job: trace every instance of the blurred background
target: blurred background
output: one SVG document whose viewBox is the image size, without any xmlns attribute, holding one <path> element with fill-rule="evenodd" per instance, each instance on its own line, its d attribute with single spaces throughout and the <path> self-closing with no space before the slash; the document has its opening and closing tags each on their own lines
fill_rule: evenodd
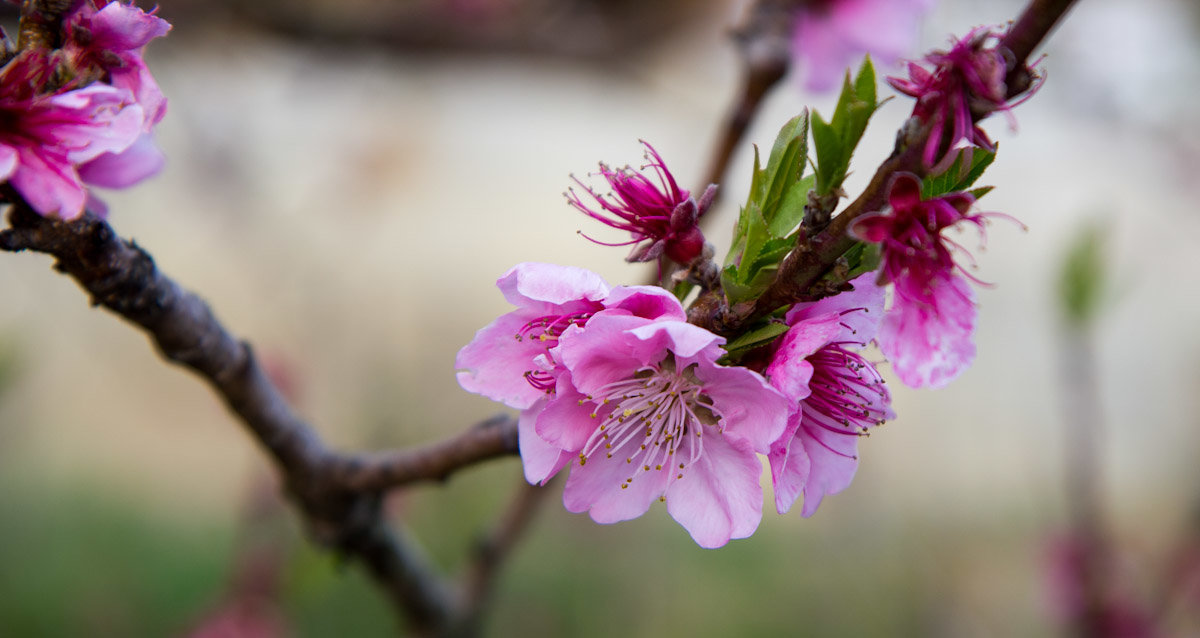
<svg viewBox="0 0 1200 638">
<path fill-rule="evenodd" d="M 576 230 L 614 241 L 563 201 L 570 174 L 641 161 L 640 137 L 654 145 L 683 184 L 696 187 L 740 77 L 730 34 L 747 2 L 487 0 L 179 2 L 160 7 L 175 29 L 146 56 L 171 105 L 158 137 L 171 162 L 161 176 L 132 191 L 105 194 L 116 230 L 147 248 L 165 272 L 206 299 L 230 329 L 251 341 L 325 437 L 344 450 L 402 446 L 450 436 L 504 407 L 461 391 L 454 380 L 454 353 L 507 307 L 493 281 L 518 261 L 544 261 L 592 268 L 613 283 L 639 283 L 647 272 L 623 263 L 624 251 L 590 244 Z M 660 506 L 636 521 L 605 527 L 564 511 L 553 493 L 500 579 L 489 635 L 815 635 L 1056 636 L 1054 550 L 1066 527 L 1057 273 L 1068 245 L 1090 219 L 1109 227 L 1105 257 L 1111 284 L 1095 329 L 1103 422 L 1093 424 L 1102 454 L 1101 491 L 1132 595 L 1146 605 L 1200 516 L 1200 282 L 1200 108 L 1200 11 L 1188 0 L 1084 0 L 1044 48 L 1049 79 L 1039 94 L 1016 110 L 1017 131 L 999 116 L 985 125 L 1002 149 L 982 183 L 997 185 L 980 208 L 1011 214 L 1029 226 L 994 224 L 977 275 L 998 285 L 981 291 L 977 362 L 957 381 L 939 392 L 893 387 L 898 418 L 861 443 L 858 478 L 810 519 L 766 513 L 757 534 L 716 551 L 700 550 Z M 8 255 L 0 277 L 0 636 L 180 635 L 229 623 L 295 636 L 386 636 L 397 630 L 393 613 L 357 569 L 311 548 L 285 505 L 264 457 L 203 384 L 160 361 L 141 333 L 97 309 L 41 255 Z M 411 489 L 393 504 L 443 567 L 454 571 L 471 541 L 501 510 L 522 478 L 516 458 L 464 471 L 443 487 Z M 837 96 L 804 94 L 790 77 L 769 98 L 735 159 L 709 236 L 722 255 L 749 180 L 752 142 L 769 146 L 779 126 L 808 104 L 828 114 Z M 921 50 L 944 45 L 949 34 L 1014 18 L 1023 3 L 1012 0 L 942 2 L 922 27 Z M 899 98 L 884 106 L 868 128 L 847 186 L 855 194 L 885 155 L 912 104 Z M 1195 632 L 1196 590 L 1167 604 L 1167 634 Z"/>
</svg>

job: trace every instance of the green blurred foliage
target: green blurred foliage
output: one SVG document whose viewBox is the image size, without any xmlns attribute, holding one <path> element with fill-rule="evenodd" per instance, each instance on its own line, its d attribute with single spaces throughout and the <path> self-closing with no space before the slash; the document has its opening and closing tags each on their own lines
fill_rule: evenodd
<svg viewBox="0 0 1200 638">
<path fill-rule="evenodd" d="M 1098 222 L 1093 222 L 1081 230 L 1067 251 L 1059 278 L 1059 304 L 1065 318 L 1074 328 L 1087 328 L 1094 320 L 1105 292 L 1105 248 L 1107 236 L 1106 226 Z"/>
</svg>

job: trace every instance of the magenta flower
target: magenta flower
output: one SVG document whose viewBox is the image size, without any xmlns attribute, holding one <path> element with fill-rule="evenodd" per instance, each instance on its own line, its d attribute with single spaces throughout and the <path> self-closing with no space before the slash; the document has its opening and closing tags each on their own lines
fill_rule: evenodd
<svg viewBox="0 0 1200 638">
<path fill-rule="evenodd" d="M 0 70 L 0 179 L 7 180 L 39 214 L 73 220 L 82 213 L 88 195 L 77 167 L 109 152 L 118 153 L 130 147 L 142 132 L 144 113 L 128 91 L 100 84 L 48 94 L 44 92 L 54 72 L 55 60 L 45 52 L 32 50 L 21 53 Z"/>
<path fill-rule="evenodd" d="M 558 353 L 566 372 L 558 377 L 557 391 L 536 417 L 536 434 L 559 455 L 568 454 L 577 459 L 564 489 L 564 506 L 573 513 L 587 511 L 595 522 L 612 523 L 641 516 L 655 500 L 665 500 L 668 511 L 702 547 L 711 548 L 752 534 L 761 519 L 762 493 L 759 481 L 762 467 L 755 453 L 765 453 L 787 424 L 787 401 L 757 374 L 744 368 L 718 366 L 723 339 L 701 328 L 676 319 L 657 319 L 605 311 L 594 316 L 584 328 L 573 327 L 562 335 Z M 522 458 L 525 463 L 551 468 L 561 457 Z M 682 306 L 667 316 L 682 316 Z"/>
<path fill-rule="evenodd" d="M 838 87 L 848 67 L 868 53 L 886 65 L 895 64 L 913 48 L 920 19 L 933 4 L 933 0 L 811 0 L 801 4 L 793 35 L 793 51 L 803 74 L 805 88 L 810 91 L 827 91 Z"/>
<path fill-rule="evenodd" d="M 698 203 L 688 191 L 680 187 L 658 154 L 649 144 L 642 142 L 646 149 L 647 168 L 653 169 L 658 183 L 628 167 L 614 170 L 601 162 L 599 172 L 609 184 L 613 194 L 604 197 L 575 178 L 576 183 L 590 195 L 598 208 L 588 207 L 571 187 L 566 194 L 569 203 L 585 214 L 611 227 L 630 232 L 632 237 L 629 241 L 612 244 L 599 241 L 585 235 L 589 240 L 604 245 L 617 246 L 636 245 L 626 259 L 630 262 L 645 262 L 667 258 L 685 266 L 701 255 L 706 241 L 698 225 L 698 217 L 704 213 L 715 197 L 715 185 L 709 186 Z"/>
<path fill-rule="evenodd" d="M 791 401 L 791 413 L 786 431 L 772 446 L 768 457 L 771 465 L 777 512 L 786 513 L 801 494 L 805 495 L 802 516 L 812 516 L 825 495 L 840 492 L 850 485 L 858 465 L 857 440 L 872 428 L 895 416 L 890 409 L 890 395 L 874 366 L 857 352 L 874 337 L 883 313 L 883 289 L 873 283 L 869 273 L 851 281 L 855 289 L 812 303 L 795 304 L 785 317 L 791 328 L 784 334 L 765 372 L 771 384 Z"/>
<path fill-rule="evenodd" d="M 1032 94 L 1013 104 L 1009 104 L 1005 82 L 1007 67 L 1003 53 L 994 45 L 999 36 L 989 28 L 981 27 L 971 31 L 962 39 L 955 42 L 949 51 L 934 51 L 924 58 L 933 67 L 931 71 L 911 61 L 908 65 L 909 79 L 889 77 L 888 81 L 897 90 L 917 99 L 912 116 L 932 126 L 923 155 L 924 164 L 935 173 L 942 172 L 951 165 L 961 150 L 975 148 L 994 150 L 994 145 L 976 122 L 996 111 L 1007 112 Z"/>
<path fill-rule="evenodd" d="M 877 340 L 901 381 L 912 387 L 942 387 L 959 375 L 974 359 L 975 349 L 973 341 L 976 313 L 974 294 L 966 279 L 979 282 L 956 263 L 950 248 L 956 248 L 970 259 L 969 253 L 943 235 L 943 230 L 963 222 L 974 224 L 983 235 L 985 218 L 996 214 L 967 214 L 975 199 L 968 193 L 953 193 L 927 200 L 920 199 L 920 179 L 909 173 L 897 173 L 889 187 L 889 212 L 866 215 L 855 220 L 850 231 L 862 240 L 881 244 L 882 262 L 878 280 L 880 284 L 894 283 L 893 306 L 884 316 Z"/>
</svg>

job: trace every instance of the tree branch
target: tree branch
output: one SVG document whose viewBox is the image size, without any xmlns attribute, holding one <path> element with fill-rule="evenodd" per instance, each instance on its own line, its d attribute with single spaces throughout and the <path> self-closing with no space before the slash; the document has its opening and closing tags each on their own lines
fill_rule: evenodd
<svg viewBox="0 0 1200 638">
<path fill-rule="evenodd" d="M 444 631 L 447 622 L 457 614 L 454 596 L 409 539 L 390 530 L 381 512 L 381 491 L 422 480 L 442 480 L 457 470 L 480 461 L 517 453 L 516 420 L 509 416 L 494 417 L 449 440 L 414 449 L 355 456 L 340 455 L 328 449 L 313 429 L 297 416 L 257 362 L 249 345 L 232 337 L 218 321 L 205 302 L 158 271 L 151 256 L 135 244 L 121 239 L 108 224 L 89 213 L 67 222 L 41 217 L 11 192 L 10 229 L 0 232 L 0 250 L 45 252 L 56 258 L 55 268 L 76 280 L 96 306 L 100 304 L 146 331 L 164 358 L 191 369 L 209 383 L 272 458 L 314 541 L 361 561 L 390 598 L 406 611 L 413 630 L 426 633 Z"/>
</svg>

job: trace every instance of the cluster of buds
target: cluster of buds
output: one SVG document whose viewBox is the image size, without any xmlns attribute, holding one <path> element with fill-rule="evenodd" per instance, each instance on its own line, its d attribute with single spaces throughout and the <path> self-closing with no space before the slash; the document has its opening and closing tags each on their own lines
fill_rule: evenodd
<svg viewBox="0 0 1200 638">
<path fill-rule="evenodd" d="M 569 468 L 563 503 L 572 512 L 588 512 L 596 522 L 610 523 L 640 516 L 658 499 L 703 547 L 716 547 L 753 533 L 763 516 L 759 454 L 769 461 L 777 512 L 783 513 L 802 500 L 802 515 L 811 516 L 825 497 L 849 487 L 858 465 L 858 440 L 893 416 L 890 393 L 867 348 L 875 342 L 902 382 L 912 387 L 942 387 L 973 361 L 976 312 L 970 254 L 944 233 L 965 224 L 982 230 L 992 213 L 971 212 L 977 200 L 961 177 L 945 171 L 963 147 L 994 148 L 976 122 L 991 112 L 1009 108 L 1002 55 L 984 46 L 992 37 L 988 31 L 974 31 L 949 51 L 931 54 L 932 72 L 910 64 L 911 81 L 892 79 L 892 85 L 919 99 L 913 117 L 928 125 L 927 183 L 915 173 L 895 172 L 887 187 L 887 207 L 861 214 L 844 227 L 858 243 L 854 266 L 844 257 L 831 265 L 818 298 L 796 296 L 717 335 L 699 314 L 691 323 L 682 303 L 688 289 L 610 285 L 592 272 L 536 262 L 517 265 L 497 283 L 515 309 L 481 330 L 456 358 L 461 386 L 520 410 L 519 439 L 527 480 L 539 484 Z M 748 307 L 771 286 L 762 277 L 782 270 L 788 250 L 810 250 L 794 204 L 814 183 L 803 179 L 805 115 L 784 126 L 765 171 L 756 163 L 751 198 L 743 212 L 725 269 L 716 268 L 698 223 L 715 187 L 697 202 L 678 183 L 656 151 L 646 144 L 652 177 L 630 169 L 599 168 L 612 193 L 602 195 L 578 181 L 591 202 L 568 190 L 568 203 L 588 216 L 630 234 L 630 240 L 606 245 L 635 245 L 627 261 L 671 262 L 687 270 L 719 271 L 721 276 L 700 281 L 702 298 L 721 297 L 729 313 Z M 860 110 L 836 113 L 817 142 L 818 162 L 841 161 L 839 166 L 817 165 L 817 176 L 843 175 L 856 138 L 830 139 L 828 132 L 875 108 L 870 64 L 853 83 L 847 81 L 839 108 Z M 830 153 L 835 142 L 852 146 Z"/>
<path fill-rule="evenodd" d="M 74 3 L 54 32 L 37 31 L 47 25 L 23 23 L 18 51 L 5 39 L 5 60 L 0 72 L 0 175 L 38 214 L 66 219 L 78 218 L 86 207 L 103 214 L 103 204 L 90 194 L 88 185 L 123 189 L 160 172 L 165 159 L 153 140 L 153 128 L 165 115 L 166 101 L 142 58 L 143 50 L 151 40 L 166 35 L 171 26 L 165 21 L 132 5 L 106 0 L 85 0 Z"/>
</svg>

